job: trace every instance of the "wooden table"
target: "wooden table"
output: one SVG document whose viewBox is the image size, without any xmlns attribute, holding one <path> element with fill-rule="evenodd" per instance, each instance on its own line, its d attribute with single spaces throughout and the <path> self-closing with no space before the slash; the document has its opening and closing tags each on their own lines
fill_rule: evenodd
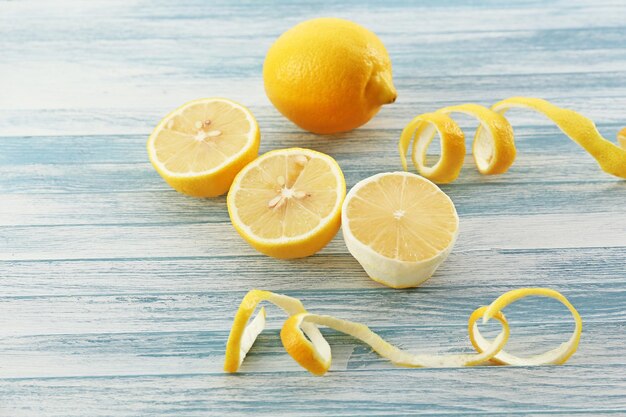
<svg viewBox="0 0 626 417">
<path fill-rule="evenodd" d="M 519 415 L 626 414 L 626 183 L 600 172 L 594 160 L 540 116 L 526 111 L 510 111 L 519 151 L 515 166 L 503 176 L 479 176 L 469 155 L 459 181 L 441 188 L 452 197 L 461 218 L 460 237 L 451 256 L 431 280 L 418 289 L 402 291 L 385 288 L 369 280 L 338 235 L 322 252 L 310 258 L 286 262 L 262 256 L 245 244 L 229 223 L 224 198 L 196 199 L 177 194 L 163 182 L 148 162 L 144 141 L 162 116 L 185 101 L 204 96 L 225 96 L 248 105 L 258 119 L 262 133 L 261 151 L 294 146 L 310 147 L 333 155 L 344 170 L 348 186 L 375 173 L 401 169 L 396 144 L 402 127 L 415 115 L 447 105 L 470 101 L 487 105 L 511 95 L 539 96 L 588 115 L 611 140 L 626 121 L 626 4 L 621 1 L 495 2 L 427 1 L 422 4 L 350 1 L 338 6 L 314 2 L 144 1 L 0 1 L 0 416 L 205 415 Z M 283 351 L 278 336 L 283 314 L 271 307 L 268 325 L 237 376 L 221 372 L 225 342 L 237 304 L 248 289 L 263 288 L 299 297 L 311 311 L 363 322 L 397 345 L 419 352 L 470 352 L 465 326 L 469 313 L 507 290 L 524 286 L 548 286 L 563 292 L 582 313 L 584 329 L 579 351 L 565 366 L 528 368 L 404 369 L 394 367 L 351 338 L 324 330 L 333 349 L 333 371 L 321 378 L 306 373 Z M 263 91 L 261 71 L 265 51 L 281 32 L 302 20 L 324 14 L 355 20 L 378 33 L 390 51 L 399 98 L 362 129 L 342 135 L 319 137 L 299 130 L 272 108 Z M 528 300 L 506 310 L 513 327 L 509 350 L 537 352 L 566 339 L 574 327 L 567 311 L 554 301 Z M 472 119 L 458 118 L 471 137 Z"/>
</svg>

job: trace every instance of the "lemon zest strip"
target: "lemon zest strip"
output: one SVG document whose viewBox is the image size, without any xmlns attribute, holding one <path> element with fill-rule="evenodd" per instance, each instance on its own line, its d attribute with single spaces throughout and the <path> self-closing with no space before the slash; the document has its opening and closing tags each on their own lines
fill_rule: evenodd
<svg viewBox="0 0 626 417">
<path fill-rule="evenodd" d="M 309 314 L 298 299 L 266 291 L 254 290 L 248 292 L 242 301 L 236 314 L 227 344 L 224 369 L 228 372 L 236 372 L 256 339 L 265 326 L 265 310 L 262 308 L 256 317 L 248 324 L 250 318 L 261 301 L 268 301 L 283 309 L 289 316 L 281 330 L 281 340 L 287 352 L 303 367 L 316 375 L 323 375 L 330 367 L 332 359 L 330 346 L 324 338 L 317 326 L 326 326 L 356 338 L 368 345 L 381 356 L 399 366 L 410 367 L 454 367 L 479 365 L 492 360 L 497 363 L 511 365 L 529 365 L 562 364 L 577 350 L 582 329 L 582 322 L 579 314 L 564 296 L 556 291 L 544 288 L 523 288 L 506 292 L 489 305 L 478 308 L 471 315 L 468 322 L 468 331 L 471 342 L 478 354 L 433 355 L 423 354 L 416 355 L 393 346 L 365 325 L 326 315 Z M 574 333 L 569 340 L 558 347 L 539 355 L 523 358 L 512 355 L 503 350 L 508 340 L 510 333 L 508 322 L 501 310 L 515 301 L 528 296 L 540 296 L 554 298 L 567 306 L 574 318 L 576 326 Z M 490 319 L 498 319 L 503 329 L 493 341 L 487 341 L 479 331 L 477 321 L 482 317 L 484 324 Z"/>
<path fill-rule="evenodd" d="M 227 343 L 225 359 L 224 370 L 228 372 L 236 372 L 240 366 L 249 350 L 252 346 L 257 337 L 265 327 L 265 311 L 263 307 L 255 318 L 248 324 L 250 318 L 254 312 L 258 304 L 263 301 L 268 301 L 284 310 L 290 315 L 301 313 L 306 311 L 300 300 L 283 295 L 261 290 L 251 290 L 244 297 L 241 302 L 234 319 Z"/>
<path fill-rule="evenodd" d="M 458 176 L 462 168 L 466 151 L 464 133 L 448 114 L 435 112 L 422 114 L 414 118 L 403 130 L 399 144 L 400 157 L 404 170 L 407 171 L 407 165 L 406 156 L 412 139 L 414 139 L 414 146 L 412 156 L 414 165 L 421 175 L 435 182 L 446 183 L 454 181 Z M 426 154 L 428 147 L 434 138 L 435 132 L 439 134 L 441 141 L 441 156 L 437 163 L 431 167 L 426 166 Z"/>
<path fill-rule="evenodd" d="M 433 113 L 427 113 L 417 116 L 406 126 L 401 135 L 399 143 L 400 156 L 403 168 L 407 170 L 407 156 L 411 141 L 413 141 L 412 160 L 417 171 L 423 176 L 435 182 L 446 183 L 454 181 L 461 171 L 466 149 L 458 144 L 459 131 L 463 135 L 458 125 L 449 116 L 444 120 L 435 120 L 434 114 L 448 115 L 457 112 L 468 114 L 477 118 L 480 123 L 475 133 L 472 151 L 479 172 L 486 175 L 500 174 L 506 172 L 514 162 L 516 154 L 513 131 L 504 115 L 510 108 L 524 108 L 531 109 L 543 114 L 555 123 L 566 135 L 589 153 L 606 173 L 622 178 L 626 178 L 626 129 L 622 129 L 618 134 L 618 146 L 612 143 L 600 135 L 593 121 L 574 111 L 558 107 L 543 99 L 524 97 L 512 97 L 494 104 L 491 109 L 475 104 L 467 104 L 445 107 Z M 427 150 L 436 133 L 440 136 L 442 150 L 440 158 L 432 167 L 426 166 L 426 156 Z"/>
<path fill-rule="evenodd" d="M 528 366 L 550 364 L 563 364 L 572 356 L 577 349 L 582 331 L 582 320 L 578 312 L 564 296 L 555 290 L 544 288 L 523 288 L 510 291 L 499 297 L 487 307 L 482 307 L 475 312 L 470 319 L 468 325 L 470 340 L 475 349 L 479 352 L 490 347 L 490 342 L 484 339 L 479 330 L 476 321 L 482 315 L 484 323 L 508 305 L 522 298 L 530 296 L 539 296 L 551 298 L 557 300 L 567 307 L 573 316 L 575 324 L 574 332 L 568 341 L 549 351 L 528 357 L 519 357 L 502 350 L 495 355 L 492 360 L 497 363 L 520 366 Z"/>
<path fill-rule="evenodd" d="M 290 317 L 285 323 L 281 331 L 281 339 L 286 350 L 302 367 L 317 375 L 322 375 L 329 369 L 330 361 L 327 367 L 311 360 L 319 350 L 317 344 L 307 339 L 301 329 L 307 323 L 326 326 L 360 340 L 369 346 L 381 356 L 389 360 L 396 365 L 406 367 L 430 367 L 434 368 L 470 366 L 476 365 L 486 362 L 500 352 L 506 343 L 510 333 L 508 324 L 503 314 L 498 312 L 494 316 L 502 325 L 503 329 L 491 343 L 487 342 L 486 349 L 476 354 L 452 354 L 448 355 L 414 354 L 400 349 L 389 343 L 365 325 L 325 315 L 302 313 Z"/>
</svg>

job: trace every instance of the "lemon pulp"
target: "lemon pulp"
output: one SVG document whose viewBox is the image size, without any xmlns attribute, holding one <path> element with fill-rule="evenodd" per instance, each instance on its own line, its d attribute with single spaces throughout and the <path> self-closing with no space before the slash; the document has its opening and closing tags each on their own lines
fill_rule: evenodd
<svg viewBox="0 0 626 417">
<path fill-rule="evenodd" d="M 458 218 L 453 202 L 434 183 L 411 173 L 394 172 L 375 175 L 360 182 L 349 193 L 344 204 L 342 217 L 344 239 L 350 252 L 361 264 L 371 278 L 386 285 L 397 288 L 415 286 L 429 278 L 451 250 L 457 236 Z"/>
<path fill-rule="evenodd" d="M 307 149 L 294 148 L 269 152 L 248 165 L 236 178 L 228 197 L 228 206 L 232 223 L 245 240 L 262 253 L 281 258 L 290 258 L 308 256 L 316 252 L 326 245 L 339 229 L 341 204 L 345 195 L 345 184 L 342 172 L 336 162 L 327 155 Z"/>
<path fill-rule="evenodd" d="M 147 146 L 151 162 L 162 177 L 175 189 L 186 194 L 205 197 L 219 195 L 228 191 L 235 175 L 243 166 L 257 155 L 260 138 L 258 127 L 253 115 L 244 107 L 227 99 L 210 98 L 192 101 L 182 106 L 163 119 L 149 138 Z"/>
<path fill-rule="evenodd" d="M 448 198 L 443 198 L 440 191 L 429 183 L 415 176 L 399 175 L 387 175 L 366 184 L 356 192 L 354 197 L 347 206 L 350 228 L 356 238 L 383 256 L 403 261 L 419 261 L 431 258 L 449 246 L 453 239 L 457 228 L 456 213 Z"/>
</svg>

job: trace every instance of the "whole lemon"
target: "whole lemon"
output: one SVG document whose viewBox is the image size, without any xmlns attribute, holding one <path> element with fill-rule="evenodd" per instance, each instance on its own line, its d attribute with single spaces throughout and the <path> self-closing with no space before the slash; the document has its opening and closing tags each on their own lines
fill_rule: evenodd
<svg viewBox="0 0 626 417">
<path fill-rule="evenodd" d="M 300 23 L 282 34 L 269 49 L 264 63 L 263 74 L 266 93 L 273 104 L 283 115 L 305 130 L 322 134 L 348 131 L 363 125 L 375 115 L 382 105 L 394 102 L 397 96 L 392 80 L 391 60 L 381 40 L 371 31 L 351 21 L 335 18 L 317 18 Z"/>
</svg>

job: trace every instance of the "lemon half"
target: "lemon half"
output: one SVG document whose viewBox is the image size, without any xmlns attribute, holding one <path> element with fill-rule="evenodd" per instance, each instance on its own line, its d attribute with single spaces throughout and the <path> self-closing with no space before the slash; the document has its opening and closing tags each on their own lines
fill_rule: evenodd
<svg viewBox="0 0 626 417">
<path fill-rule="evenodd" d="M 292 148 L 268 152 L 246 166 L 236 177 L 227 198 L 228 209 L 233 226 L 248 243 L 262 253 L 279 258 L 298 258 L 312 255 L 324 247 L 335 236 L 340 226 L 340 212 L 346 190 L 343 174 L 339 166 L 333 158 L 325 154 L 308 149 Z"/>
<path fill-rule="evenodd" d="M 165 117 L 158 125 L 148 139 L 147 148 L 151 163 L 164 180 L 179 192 L 198 197 L 212 197 L 227 193 L 236 174 L 249 162 L 257 156 L 260 142 L 260 132 L 255 118 L 247 108 L 230 100 L 221 98 L 203 98 L 186 103 Z"/>
<path fill-rule="evenodd" d="M 457 237 L 459 221 L 453 201 L 434 184 L 425 178 L 407 172 L 395 172 L 375 175 L 356 184 L 350 191 L 345 199 L 342 211 L 342 229 L 345 242 L 350 252 L 359 262 L 372 279 L 385 285 L 396 288 L 414 287 L 419 285 L 430 277 L 451 251 Z"/>
</svg>

